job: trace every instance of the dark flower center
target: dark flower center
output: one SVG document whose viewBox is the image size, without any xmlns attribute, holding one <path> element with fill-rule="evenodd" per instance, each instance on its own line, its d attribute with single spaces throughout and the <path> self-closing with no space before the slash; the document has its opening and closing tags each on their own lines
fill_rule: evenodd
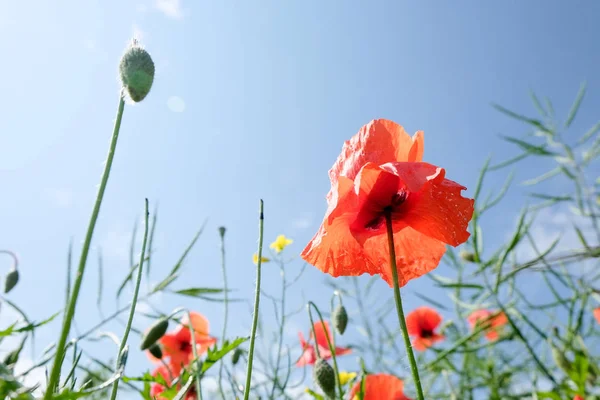
<svg viewBox="0 0 600 400">
<path fill-rule="evenodd" d="M 423 329 L 421 332 L 421 337 L 424 338 L 430 338 L 434 335 L 433 330 L 429 330 Z"/>
<path fill-rule="evenodd" d="M 183 352 L 187 352 L 191 351 L 191 344 L 188 342 L 183 341 L 180 343 L 179 350 Z"/>
<path fill-rule="evenodd" d="M 393 213 L 407 200 L 408 196 L 408 192 L 405 190 L 401 190 L 391 196 L 390 203 L 383 207 L 382 211 L 378 213 L 376 217 L 369 220 L 365 225 L 365 229 L 379 230 L 385 223 L 385 213 Z"/>
</svg>

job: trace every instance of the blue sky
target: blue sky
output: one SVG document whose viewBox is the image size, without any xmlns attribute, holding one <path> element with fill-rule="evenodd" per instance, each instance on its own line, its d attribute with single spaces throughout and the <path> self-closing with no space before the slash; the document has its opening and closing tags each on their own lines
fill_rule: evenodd
<svg viewBox="0 0 600 400">
<path fill-rule="evenodd" d="M 189 0 L 106 1 L 12 2 L 4 4 L 0 13 L 0 49 L 5 56 L 0 68 L 1 109 L 0 182 L 0 247 L 16 251 L 21 259 L 21 281 L 10 297 L 38 321 L 61 308 L 64 300 L 65 259 L 71 238 L 78 256 L 106 153 L 118 99 L 117 63 L 131 35 L 137 34 L 153 57 L 157 68 L 153 90 L 141 104 L 126 107 L 116 158 L 93 244 L 102 248 L 105 261 L 105 311 L 115 308 L 112 295 L 127 272 L 129 238 L 134 222 L 142 216 L 144 196 L 159 208 L 153 278 L 156 282 L 166 274 L 204 220 L 208 218 L 206 230 L 186 264 L 184 275 L 175 287 L 221 286 L 217 226 L 226 226 L 229 275 L 236 297 L 251 298 L 255 271 L 250 258 L 256 248 L 258 200 L 265 199 L 266 243 L 282 232 L 295 239 L 289 254 L 298 254 L 316 230 L 326 206 L 324 197 L 329 188 L 328 172 L 344 142 L 373 118 L 389 118 L 402 124 L 410 132 L 425 130 L 425 160 L 446 168 L 448 177 L 473 189 L 481 165 L 491 153 L 498 162 L 518 153 L 515 147 L 500 140 L 499 134 L 520 136 L 528 130 L 491 108 L 492 101 L 523 113 L 534 113 L 527 91 L 532 89 L 551 98 L 559 115 L 565 115 L 582 81 L 587 80 L 588 94 L 573 129 L 579 134 L 595 123 L 594 112 L 600 104 L 597 45 L 600 4 L 535 1 L 499 3 L 463 2 L 196 2 Z M 517 186 L 485 222 L 490 229 L 485 241 L 491 246 L 503 240 L 514 224 L 523 189 Z M 95 309 L 97 277 L 94 251 L 88 269 L 77 314 L 78 327 L 90 326 L 98 317 Z M 300 293 L 326 307 L 330 294 L 321 273 L 309 267 L 289 302 L 301 305 Z M 221 330 L 222 310 L 218 305 L 169 296 L 160 299 L 160 308 L 166 312 L 179 305 L 197 309 L 210 317 L 215 335 Z M 414 291 L 443 297 L 426 278 L 407 285 L 405 305 L 408 310 L 421 304 Z M 248 332 L 251 316 L 241 304 L 232 310 L 230 335 Z M 537 176 L 545 167 L 533 160 L 522 163 L 516 181 Z M 57 337 L 58 321 L 37 335 L 38 351 Z M 265 264 L 264 287 L 276 290 L 280 275 L 273 264 Z M 143 354 L 131 355 L 128 373 L 138 373 L 149 366 Z M 498 189 L 506 175 L 505 170 L 492 176 L 488 187 Z M 307 330 L 307 317 L 303 313 L 292 321 L 292 328 Z M 288 267 L 293 275 L 302 264 L 295 262 Z M 117 324 L 113 329 L 119 336 L 123 328 Z M 265 301 L 265 318 L 271 318 Z"/>
</svg>

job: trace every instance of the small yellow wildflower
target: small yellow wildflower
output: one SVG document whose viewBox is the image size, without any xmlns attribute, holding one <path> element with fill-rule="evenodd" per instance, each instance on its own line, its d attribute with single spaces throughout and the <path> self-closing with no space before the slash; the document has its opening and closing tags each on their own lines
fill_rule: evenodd
<svg viewBox="0 0 600 400">
<path fill-rule="evenodd" d="M 342 386 L 353 380 L 357 375 L 357 373 L 353 372 L 349 372 L 343 371 L 339 373 L 339 379 L 340 383 Z"/>
<path fill-rule="evenodd" d="M 258 263 L 258 254 L 256 253 L 254 254 L 253 255 L 253 262 L 256 266 Z M 270 259 L 266 257 L 262 257 L 261 260 L 262 263 L 265 263 L 270 261 Z"/>
<path fill-rule="evenodd" d="M 272 249 L 278 254 L 282 251 L 289 245 L 293 243 L 293 240 L 288 238 L 287 239 L 285 235 L 279 235 L 274 242 L 270 244 L 270 248 Z"/>
</svg>

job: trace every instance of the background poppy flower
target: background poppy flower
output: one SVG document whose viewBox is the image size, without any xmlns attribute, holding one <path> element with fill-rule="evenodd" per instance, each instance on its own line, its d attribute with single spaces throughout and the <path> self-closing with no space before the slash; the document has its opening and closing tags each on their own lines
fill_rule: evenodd
<svg viewBox="0 0 600 400">
<path fill-rule="evenodd" d="M 187 315 L 182 320 L 181 324 L 173 331 L 167 333 L 159 340 L 163 353 L 163 358 L 169 357 L 168 361 L 171 365 L 186 366 L 193 359 L 192 338 L 189 326 L 189 321 Z M 190 312 L 191 320 L 191 324 L 194 329 L 198 355 L 205 353 L 209 347 L 216 343 L 216 338 L 209 336 L 209 322 L 204 316 L 196 312 Z M 158 361 L 148 352 L 149 357 L 153 360 Z"/>
<path fill-rule="evenodd" d="M 435 329 L 441 324 L 442 318 L 440 314 L 435 310 L 429 307 L 424 306 L 416 309 L 407 315 L 406 319 L 408 334 L 415 337 L 412 342 L 414 348 L 419 351 L 422 351 L 430 347 L 435 343 L 444 339 L 444 336 L 437 333 L 435 333 Z"/>
<path fill-rule="evenodd" d="M 506 315 L 502 312 L 499 313 L 484 309 L 473 311 L 468 317 L 467 320 L 471 328 L 474 329 L 478 322 L 486 326 L 484 330 L 486 333 L 486 338 L 491 341 L 495 340 L 499 337 L 499 333 L 498 333 L 502 326 L 506 325 L 508 322 Z"/>
<path fill-rule="evenodd" d="M 595 318 L 599 325 L 600 323 L 600 307 L 598 307 L 593 310 L 593 314 Z"/>
<path fill-rule="evenodd" d="M 412 400 L 405 396 L 403 391 L 404 385 L 402 380 L 392 375 L 384 374 L 375 374 L 373 375 L 367 375 L 365 379 L 365 387 L 364 400 Z M 352 388 L 349 395 L 350 400 L 358 399 L 358 394 L 360 393 L 361 381 L 359 380 Z"/>
<path fill-rule="evenodd" d="M 473 200 L 461 197 L 461 191 L 467 188 L 445 178 L 445 169 L 421 162 L 423 151 L 423 133 L 418 131 L 411 139 L 400 125 L 388 120 L 376 120 L 366 125 L 349 141 L 345 143 L 341 154 L 329 173 L 332 187 L 327 197 L 328 207 L 322 225 L 301 254 L 303 259 L 332 276 L 356 276 L 364 273 L 381 275 L 389 285 L 393 286 L 386 232 L 385 213 L 390 212 L 392 216 L 396 257 L 400 286 L 436 268 L 444 253 L 446 244 L 456 246 L 466 241 L 470 235 L 466 230 L 473 213 Z"/>
<path fill-rule="evenodd" d="M 153 371 L 152 375 L 156 378 L 159 374 L 164 379 L 166 383 L 170 386 L 175 378 L 178 377 L 181 372 L 181 367 L 174 365 L 172 366 L 164 364 L 158 367 Z M 159 395 L 167 389 L 164 386 L 158 383 L 152 383 L 150 393 L 153 399 L 160 400 L 168 400 L 168 399 Z M 196 400 L 197 398 L 195 387 L 193 385 L 186 395 L 185 400 Z M 182 386 L 178 385 L 178 389 Z"/>
<path fill-rule="evenodd" d="M 314 324 L 314 330 L 316 334 L 316 341 L 312 331 L 311 331 L 308 342 L 305 341 L 303 334 L 299 331 L 299 336 L 300 342 L 303 352 L 296 364 L 298 366 L 312 365 L 316 362 L 317 358 L 315 349 L 312 343 L 314 339 L 318 347 L 321 358 L 326 360 L 331 358 L 332 356 L 328 343 L 326 333 L 327 332 L 331 341 L 333 338 L 328 321 L 324 321 L 324 325 L 319 321 Z M 351 349 L 335 346 L 335 356 L 345 355 L 351 353 Z"/>
</svg>

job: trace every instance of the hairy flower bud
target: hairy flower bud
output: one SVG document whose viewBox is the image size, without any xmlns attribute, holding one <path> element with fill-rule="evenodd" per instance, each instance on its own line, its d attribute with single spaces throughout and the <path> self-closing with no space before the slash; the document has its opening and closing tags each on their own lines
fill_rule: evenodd
<svg viewBox="0 0 600 400">
<path fill-rule="evenodd" d="M 239 348 L 236 348 L 233 352 L 231 357 L 231 361 L 233 365 L 236 365 L 238 362 L 243 352 L 244 351 Z"/>
<path fill-rule="evenodd" d="M 332 314 L 332 319 L 334 323 L 335 328 L 340 335 L 343 335 L 346 329 L 348 322 L 348 315 L 344 305 L 340 305 L 336 308 L 335 308 Z"/>
<path fill-rule="evenodd" d="M 148 349 L 151 355 L 158 359 L 162 359 L 163 355 L 161 347 L 158 344 L 154 343 Z"/>
<path fill-rule="evenodd" d="M 10 270 L 5 279 L 5 284 L 4 293 L 8 293 L 15 287 L 19 280 L 19 274 L 18 269 L 14 268 Z"/>
<path fill-rule="evenodd" d="M 459 254 L 459 255 L 464 261 L 469 262 L 475 262 L 475 254 L 471 252 L 465 250 L 461 250 Z"/>
<path fill-rule="evenodd" d="M 315 382 L 321 389 L 329 398 L 334 399 L 335 397 L 335 373 L 333 368 L 323 359 L 319 358 L 314 365 L 313 372 L 313 378 Z"/>
<path fill-rule="evenodd" d="M 131 98 L 135 102 L 140 102 L 146 97 L 152 87 L 155 70 L 154 62 L 148 52 L 142 48 L 136 40 L 134 40 L 123 55 L 120 62 L 119 69 L 120 78 L 123 86 Z"/>
<path fill-rule="evenodd" d="M 218 228 L 220 236 L 222 237 L 220 238 L 223 238 L 226 232 L 226 227 L 222 226 Z"/>
<path fill-rule="evenodd" d="M 145 350 L 149 348 L 159 340 L 166 332 L 168 328 L 168 319 L 163 318 L 159 320 L 152 325 L 143 337 L 140 347 L 141 350 Z"/>
</svg>

